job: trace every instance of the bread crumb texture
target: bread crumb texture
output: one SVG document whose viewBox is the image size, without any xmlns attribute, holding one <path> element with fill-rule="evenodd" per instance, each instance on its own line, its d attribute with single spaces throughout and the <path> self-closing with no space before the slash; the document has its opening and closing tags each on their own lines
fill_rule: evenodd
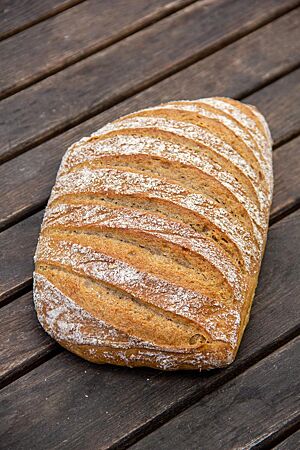
<svg viewBox="0 0 300 450">
<path fill-rule="evenodd" d="M 226 366 L 234 360 L 249 316 L 266 240 L 273 185 L 271 135 L 265 120 L 255 107 L 226 98 L 215 97 L 191 101 L 175 101 L 125 116 L 107 125 L 71 146 L 63 158 L 45 214 L 35 256 L 34 301 L 38 319 L 45 330 L 64 347 L 89 361 L 130 366 L 147 366 L 166 370 L 187 369 L 202 370 Z"/>
</svg>

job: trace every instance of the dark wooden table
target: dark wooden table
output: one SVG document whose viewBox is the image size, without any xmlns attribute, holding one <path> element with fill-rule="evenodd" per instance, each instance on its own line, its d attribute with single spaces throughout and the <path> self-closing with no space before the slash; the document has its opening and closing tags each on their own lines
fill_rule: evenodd
<svg viewBox="0 0 300 450">
<path fill-rule="evenodd" d="M 190 450 L 270 448 L 294 450 L 300 448 L 299 423 L 299 325 L 300 273 L 299 266 L 300 244 L 300 8 L 297 0 L 85 0 L 1 0 L 0 54 L 1 70 L 0 222 L 1 378 L 1 430 L 0 447 L 4 449 L 96 449 L 117 448 Z M 69 144 L 113 119 L 142 107 L 173 99 L 193 99 L 212 95 L 231 96 L 256 105 L 268 118 L 274 141 L 275 188 L 267 247 L 250 321 L 235 363 L 226 369 L 202 373 L 165 373 L 153 370 L 92 365 L 63 350 L 39 327 L 33 308 L 32 289 L 33 256 L 43 212 L 61 158 Z"/>
</svg>

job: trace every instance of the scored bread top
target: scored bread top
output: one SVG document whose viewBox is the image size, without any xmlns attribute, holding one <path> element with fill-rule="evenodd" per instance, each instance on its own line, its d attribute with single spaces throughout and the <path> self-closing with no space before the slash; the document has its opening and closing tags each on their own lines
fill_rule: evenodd
<svg viewBox="0 0 300 450">
<path fill-rule="evenodd" d="M 106 362 L 131 366 L 142 365 L 165 369 L 202 369 L 225 366 L 234 360 L 249 315 L 266 239 L 273 185 L 272 164 L 272 141 L 266 121 L 256 108 L 231 99 L 215 97 L 192 101 L 176 101 L 139 111 L 116 120 L 71 146 L 64 156 L 45 214 L 35 258 L 34 299 L 38 317 L 45 330 L 63 346 L 89 360 L 101 363 Z"/>
</svg>

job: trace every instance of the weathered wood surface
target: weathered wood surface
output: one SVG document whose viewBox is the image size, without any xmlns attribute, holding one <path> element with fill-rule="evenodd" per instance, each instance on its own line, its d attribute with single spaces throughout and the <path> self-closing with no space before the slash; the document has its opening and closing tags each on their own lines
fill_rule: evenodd
<svg viewBox="0 0 300 450">
<path fill-rule="evenodd" d="M 39 230 L 43 215 L 43 212 L 39 212 L 14 226 L 0 234 L 0 265 L 1 269 L 0 274 L 0 303 L 23 288 L 30 285 L 32 280 L 33 262 L 33 258 L 37 242 Z"/>
<path fill-rule="evenodd" d="M 300 438 L 300 430 L 297 431 L 288 437 L 283 441 L 274 447 L 274 450 L 299 450 Z"/>
<path fill-rule="evenodd" d="M 300 156 L 300 136 L 275 150 L 273 156 L 274 182 L 274 198 L 271 213 L 271 221 L 286 213 L 293 208 L 300 205 L 300 166 L 299 162 Z"/>
<path fill-rule="evenodd" d="M 198 450 L 198 448 L 227 450 L 234 448 L 249 449 L 259 445 L 271 443 L 274 436 L 283 428 L 291 426 L 300 419 L 299 402 L 300 380 L 300 365 L 296 363 L 300 355 L 300 338 L 296 338 L 288 344 L 249 369 L 243 374 L 214 392 L 158 430 L 134 445 L 131 449 L 140 450 L 152 450 L 156 448 L 163 450 L 171 449 L 184 450 Z"/>
<path fill-rule="evenodd" d="M 230 0 L 220 0 L 212 2 L 198 2 L 119 42 L 114 45 L 79 62 L 2 101 L 0 108 L 0 116 L 3 117 L 0 130 L 0 159 L 5 160 L 78 123 L 154 83 L 238 38 L 277 16 L 288 7 L 295 6 L 298 2 L 294 0 L 282 2 L 275 0 L 254 1 L 242 0 L 238 2 Z"/>
<path fill-rule="evenodd" d="M 295 62 L 295 55 L 299 54 L 300 61 L 300 40 L 296 39 L 297 12 L 294 11 L 288 14 L 200 62 L 147 90 L 142 93 L 131 98 L 61 135 L 44 143 L 28 152 L 0 166 L 0 177 L 3 181 L 2 195 L 0 199 L 0 207 L 2 211 L 0 222 L 0 228 L 6 227 L 26 214 L 34 211 L 45 204 L 55 177 L 61 157 L 71 143 L 88 134 L 107 122 L 121 115 L 151 104 L 176 98 L 194 98 L 212 95 L 216 92 L 220 95 L 231 96 L 238 98 L 244 93 L 246 85 L 249 90 L 255 90 L 259 85 L 267 83 L 272 79 L 292 68 Z M 271 90 L 263 91 L 268 93 L 265 109 L 272 102 L 274 113 L 277 117 L 278 133 L 283 134 L 282 120 L 286 113 L 286 102 L 289 101 L 289 113 L 295 122 L 300 114 L 299 107 L 300 101 L 296 101 L 295 96 L 296 84 L 288 79 L 284 86 L 285 90 L 279 90 L 280 97 Z M 277 51 L 282 42 L 285 43 L 281 51 Z M 295 164 L 291 176 L 295 173 L 298 168 Z M 215 72 L 220 74 L 215 82 Z M 249 100 L 255 104 L 255 97 Z M 231 64 L 232 60 L 236 61 L 235 65 Z M 293 134 L 296 128 L 292 128 Z"/>
<path fill-rule="evenodd" d="M 86 0 L 86 1 L 30 28 L 14 36 L 0 44 L 1 67 L 0 72 L 0 97 L 5 96 L 34 82 L 109 45 L 169 14 L 191 3 L 196 0 L 139 0 L 130 8 L 127 0 L 114 0 L 113 8 L 110 0 Z"/>
<path fill-rule="evenodd" d="M 0 361 L 0 387 L 5 383 L 8 377 L 12 378 L 20 374 L 29 367 L 51 354 L 56 347 L 55 343 L 44 331 L 38 324 L 34 311 L 31 291 L 14 302 L 4 307 L 1 311 L 1 327 L 0 334 L 1 338 Z"/>
<path fill-rule="evenodd" d="M 107 16 L 108 0 L 101 1 L 102 17 L 96 16 L 99 2 L 72 0 L 36 2 L 4 1 L 6 23 L 1 27 L 0 36 L 19 32 L 0 44 L 11 58 L 1 58 L 4 95 L 23 89 L 2 102 L 1 143 L 2 160 L 24 153 L 0 167 L 1 192 L 0 201 L 1 218 L 0 227 L 10 227 L 0 234 L 0 298 L 2 302 L 0 336 L 0 384 L 7 385 L 1 392 L 1 406 L 0 447 L 5 449 L 90 448 L 124 448 L 142 438 L 135 448 L 200 448 L 218 448 L 249 447 L 288 449 L 299 448 L 296 418 L 298 377 L 293 366 L 297 356 L 291 356 L 299 328 L 299 307 L 296 299 L 300 297 L 299 275 L 300 233 L 300 167 L 299 163 L 300 99 L 299 72 L 300 50 L 298 1 L 258 0 L 253 1 L 211 0 L 140 1 L 135 8 L 126 9 L 127 1 L 115 0 L 120 7 Z M 39 326 L 33 307 L 31 287 L 34 252 L 44 207 L 61 157 L 69 144 L 121 115 L 143 107 L 178 98 L 197 98 L 211 95 L 224 95 L 242 99 L 258 106 L 268 119 L 275 142 L 274 161 L 275 188 L 268 244 L 250 320 L 236 362 L 226 369 L 207 373 L 165 373 L 148 369 L 131 370 L 126 368 L 92 365 L 61 349 Z M 88 21 L 91 29 L 83 26 Z"/>
<path fill-rule="evenodd" d="M 251 103 L 255 102 L 255 104 L 268 119 L 273 139 L 276 147 L 280 145 L 295 136 L 299 134 L 300 126 L 300 68 L 287 76 L 282 78 L 275 83 L 271 84 L 265 91 L 261 90 L 245 98 L 245 101 Z M 274 109 L 277 107 L 276 103 L 272 101 L 276 97 L 280 97 L 282 114 L 281 118 Z M 268 93 L 266 98 L 266 92 Z"/>
<path fill-rule="evenodd" d="M 40 21 L 50 17 L 66 9 L 83 1 L 84 0 L 49 0 L 45 1 L 37 0 L 1 0 L 0 38 L 3 39 L 11 35 L 27 28 Z"/>
<path fill-rule="evenodd" d="M 63 448 L 98 448 L 100 443 L 102 448 L 106 448 L 122 440 L 134 440 L 149 428 L 175 414 L 180 409 L 203 396 L 217 385 L 224 382 L 278 346 L 299 331 L 299 307 L 295 301 L 300 295 L 296 262 L 300 249 L 300 230 L 299 226 L 300 210 L 271 227 L 259 283 L 250 320 L 236 362 L 225 370 L 202 373 L 165 373 L 148 369 L 133 370 L 114 367 L 93 365 L 83 361 L 65 351 L 32 371 L 4 389 L 2 396 L 8 419 L 3 430 L 3 442 L 14 448 L 19 448 L 20 442 L 28 449 L 30 442 L 34 442 L 34 448 L 52 448 L 59 444 Z M 23 351 L 32 351 L 31 359 L 36 351 L 36 358 L 42 358 L 41 349 L 35 339 L 35 334 L 40 331 L 32 308 L 28 318 L 28 332 L 24 336 Z M 12 313 L 21 329 L 24 318 L 21 314 Z M 6 311 L 15 309 L 19 299 L 4 308 Z M 48 340 L 45 351 L 53 348 L 53 341 Z M 12 332 L 0 338 L 6 341 L 12 338 Z M 78 431 L 78 423 L 84 423 L 84 433 Z M 15 355 L 16 371 L 20 355 Z M 15 369 L 11 366 L 11 371 L 7 376 Z"/>
</svg>

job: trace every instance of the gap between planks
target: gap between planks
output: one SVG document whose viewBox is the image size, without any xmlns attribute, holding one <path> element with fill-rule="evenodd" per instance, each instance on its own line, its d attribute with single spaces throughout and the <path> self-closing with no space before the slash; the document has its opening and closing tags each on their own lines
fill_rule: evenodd
<svg viewBox="0 0 300 450">
<path fill-rule="evenodd" d="M 272 440 L 272 444 L 277 443 L 279 438 L 281 440 L 286 437 L 286 430 L 283 432 L 283 430 L 279 437 L 276 436 L 276 439 L 278 440 L 274 440 L 275 438 Z M 267 448 L 270 443 L 271 442 L 267 441 L 265 443 L 266 446 L 265 447 L 263 442 L 262 445 L 264 446 L 260 447 L 254 447 L 257 448 Z M 293 338 L 291 337 L 287 337 L 288 340 L 282 342 L 280 345 L 281 346 L 283 345 L 291 339 Z M 259 356 L 259 359 L 256 360 L 258 361 L 263 358 L 265 357 L 263 356 Z M 272 350 L 271 348 L 271 352 L 275 350 L 280 347 L 277 347 Z M 45 361 L 41 361 L 36 365 L 40 365 L 40 364 Z M 35 366 L 33 366 L 27 371 L 32 370 L 33 367 L 37 367 Z M 288 431 L 289 435 L 291 433 L 291 429 L 289 429 Z M 252 364 L 250 365 L 255 364 L 256 361 L 250 363 Z M 228 378 L 228 380 L 224 381 L 224 383 L 231 379 L 231 378 Z M 285 433 L 283 438 L 281 437 L 282 435 L 282 433 Z M 188 406 L 192 405 L 190 401 Z M 242 371 L 247 369 L 245 368 L 242 370 L 241 368 Z M 233 378 L 235 376 L 237 375 L 233 375 L 232 378 Z M 289 140 L 292 139 L 291 137 Z M 274 147 L 277 148 L 277 147 L 278 146 Z M 24 374 L 23 372 L 22 376 Z M 280 216 L 280 218 L 279 221 L 281 218 Z M 49 359 L 51 358 L 46 358 Z"/>
<path fill-rule="evenodd" d="M 119 450 L 128 448 L 139 441 L 169 422 L 177 416 L 195 405 L 201 400 L 216 390 L 222 387 L 249 369 L 286 345 L 299 336 L 299 327 L 279 339 L 273 344 L 252 355 L 242 364 L 227 374 L 227 376 L 221 377 L 213 383 L 203 392 L 199 391 L 198 395 L 193 394 L 185 398 L 174 406 L 159 414 L 145 424 L 136 429 L 107 448 Z M 250 448 L 257 450 L 268 449 L 279 443 L 298 430 L 299 426 L 299 416 L 297 419 L 267 438 L 258 445 Z M 30 365 L 16 373 L 9 379 L 6 380 L 0 387 L 1 389 L 7 386 L 46 362 L 62 353 L 67 353 L 67 351 L 55 345 L 53 349 Z"/>
<path fill-rule="evenodd" d="M 279 436 L 277 441 L 273 445 L 275 444 L 274 449 L 275 450 L 298 450 L 299 448 L 300 436 L 300 423 L 298 427 L 298 428 L 294 430 L 288 430 L 286 434 L 283 436 Z"/>
<path fill-rule="evenodd" d="M 289 207 L 278 212 L 277 214 L 272 217 L 270 217 L 269 226 L 270 227 L 275 224 L 282 220 L 291 214 L 295 212 L 297 212 L 300 207 L 300 199 L 297 199 L 294 205 L 292 205 Z"/>
<path fill-rule="evenodd" d="M 136 427 L 133 431 L 129 432 L 125 437 L 117 440 L 111 445 L 104 448 L 117 449 L 122 449 L 127 448 L 141 439 L 145 437 L 167 423 L 178 415 L 189 409 L 196 404 L 202 399 L 217 389 L 220 388 L 238 376 L 242 374 L 254 365 L 262 361 L 273 353 L 279 350 L 290 343 L 294 339 L 300 334 L 295 332 L 285 336 L 285 340 L 281 337 L 272 347 L 265 347 L 262 352 L 249 356 L 246 361 L 233 369 L 227 368 L 227 372 L 223 377 L 221 371 L 216 376 L 216 381 L 212 382 L 202 389 L 199 386 L 199 391 L 195 393 L 195 391 L 180 400 L 176 404 L 171 406 L 163 412 L 159 412 L 144 424 Z M 276 443 L 280 437 L 286 437 L 286 428 L 283 432 L 282 428 L 279 433 L 276 434 Z M 289 423 L 289 432 L 294 431 L 291 427 L 293 424 Z M 24 375 L 31 370 L 29 370 L 22 374 Z M 61 351 L 60 353 L 68 353 L 65 351 Z M 61 357 L 58 353 L 56 357 Z"/>
<path fill-rule="evenodd" d="M 286 76 L 299 69 L 300 67 L 300 62 L 295 62 L 295 64 L 294 64 L 277 74 L 273 77 L 266 81 L 258 83 L 258 84 L 250 89 L 245 89 L 237 99 L 243 101 L 243 98 L 245 98 L 254 94 L 258 91 L 263 89 L 264 88 Z M 299 132 L 297 132 L 294 136 L 287 138 L 286 141 L 283 140 L 273 146 L 273 151 L 278 147 L 298 136 Z"/>
<path fill-rule="evenodd" d="M 300 133 L 298 129 L 297 131 L 296 131 L 285 138 L 282 139 L 277 142 L 273 147 L 273 151 L 275 151 L 282 146 L 288 143 L 294 139 L 296 139 L 299 135 Z"/>
<path fill-rule="evenodd" d="M 228 448 L 251 449 L 260 449 L 269 448 L 279 435 L 296 430 L 300 417 L 295 396 L 299 385 L 296 368 L 294 378 L 292 372 L 292 363 L 295 363 L 300 343 L 297 337 L 285 346 L 251 367 L 224 388 L 218 389 L 204 398 L 201 402 L 189 408 L 171 421 L 147 436 L 131 448 L 135 450 L 150 450 L 154 444 L 161 443 L 160 448 L 165 450 L 173 448 L 175 443 L 178 449 L 196 449 L 199 442 L 206 448 L 208 445 L 218 449 Z M 270 374 L 274 371 L 273 389 L 269 390 L 269 384 Z M 266 413 L 270 407 L 272 412 L 270 416 Z M 290 384 L 294 391 L 289 391 Z M 248 406 L 250 400 L 252 408 Z M 257 414 L 253 414 L 253 407 Z M 110 449 L 116 447 L 111 445 Z"/>
<path fill-rule="evenodd" d="M 300 414 L 299 416 L 295 418 L 296 419 L 289 423 L 287 425 L 276 432 L 264 440 L 259 444 L 251 448 L 254 450 L 267 450 L 272 449 L 279 444 L 298 431 L 300 427 Z M 292 450 L 291 446 L 288 450 Z"/>
<path fill-rule="evenodd" d="M 44 133 L 34 138 L 32 143 L 25 140 L 22 144 L 16 146 L 13 153 L 2 157 L 1 164 L 14 158 L 14 157 L 26 152 L 54 137 L 92 118 L 96 115 L 141 92 L 148 88 L 153 86 L 160 82 L 206 57 L 224 48 L 240 39 L 248 35 L 288 13 L 297 9 L 299 2 L 294 6 L 283 7 L 267 18 L 263 18 L 259 21 L 251 26 L 248 24 L 244 24 L 244 29 L 233 32 L 229 32 L 229 36 L 217 39 L 217 41 L 211 43 L 192 55 L 184 58 L 162 72 L 155 74 L 147 80 L 142 80 L 135 85 L 129 86 L 126 91 L 117 93 L 109 99 L 103 99 L 102 105 L 96 105 L 91 112 L 81 112 L 75 117 L 69 119 L 65 124 L 57 125 L 56 129 L 45 129 Z"/>
<path fill-rule="evenodd" d="M 108 48 L 126 38 L 174 14 L 199 1 L 200 0 L 176 0 L 168 5 L 168 8 L 163 8 L 159 11 L 155 11 L 140 19 L 135 21 L 131 26 L 124 27 L 124 31 L 121 30 L 118 34 L 112 35 L 111 39 L 104 43 L 100 40 L 99 44 L 95 45 L 90 49 L 86 49 L 84 53 L 81 55 L 74 56 L 69 58 L 70 60 L 61 63 L 50 69 L 50 67 L 44 74 L 33 76 L 33 78 L 18 85 L 18 86 L 9 88 L 0 94 L 0 100 L 3 100 L 37 83 L 79 62 L 84 60 L 97 53 Z M 81 3 L 84 3 L 88 0 L 82 0 L 72 6 L 76 6 Z M 65 10 L 60 11 L 64 12 Z"/>
<path fill-rule="evenodd" d="M 34 19 L 29 20 L 18 26 L 16 24 L 15 28 L 12 27 L 6 31 L 2 32 L 0 36 L 0 42 L 31 27 L 35 25 L 59 14 L 79 4 L 84 2 L 86 0 L 71 0 L 67 1 L 63 1 L 57 4 L 52 10 L 46 11 L 38 16 Z M 11 6 L 15 9 L 15 4 Z M 24 2 L 21 0 L 25 5 L 26 8 L 26 2 Z M 14 18 L 15 23 L 17 18 Z"/>
</svg>

